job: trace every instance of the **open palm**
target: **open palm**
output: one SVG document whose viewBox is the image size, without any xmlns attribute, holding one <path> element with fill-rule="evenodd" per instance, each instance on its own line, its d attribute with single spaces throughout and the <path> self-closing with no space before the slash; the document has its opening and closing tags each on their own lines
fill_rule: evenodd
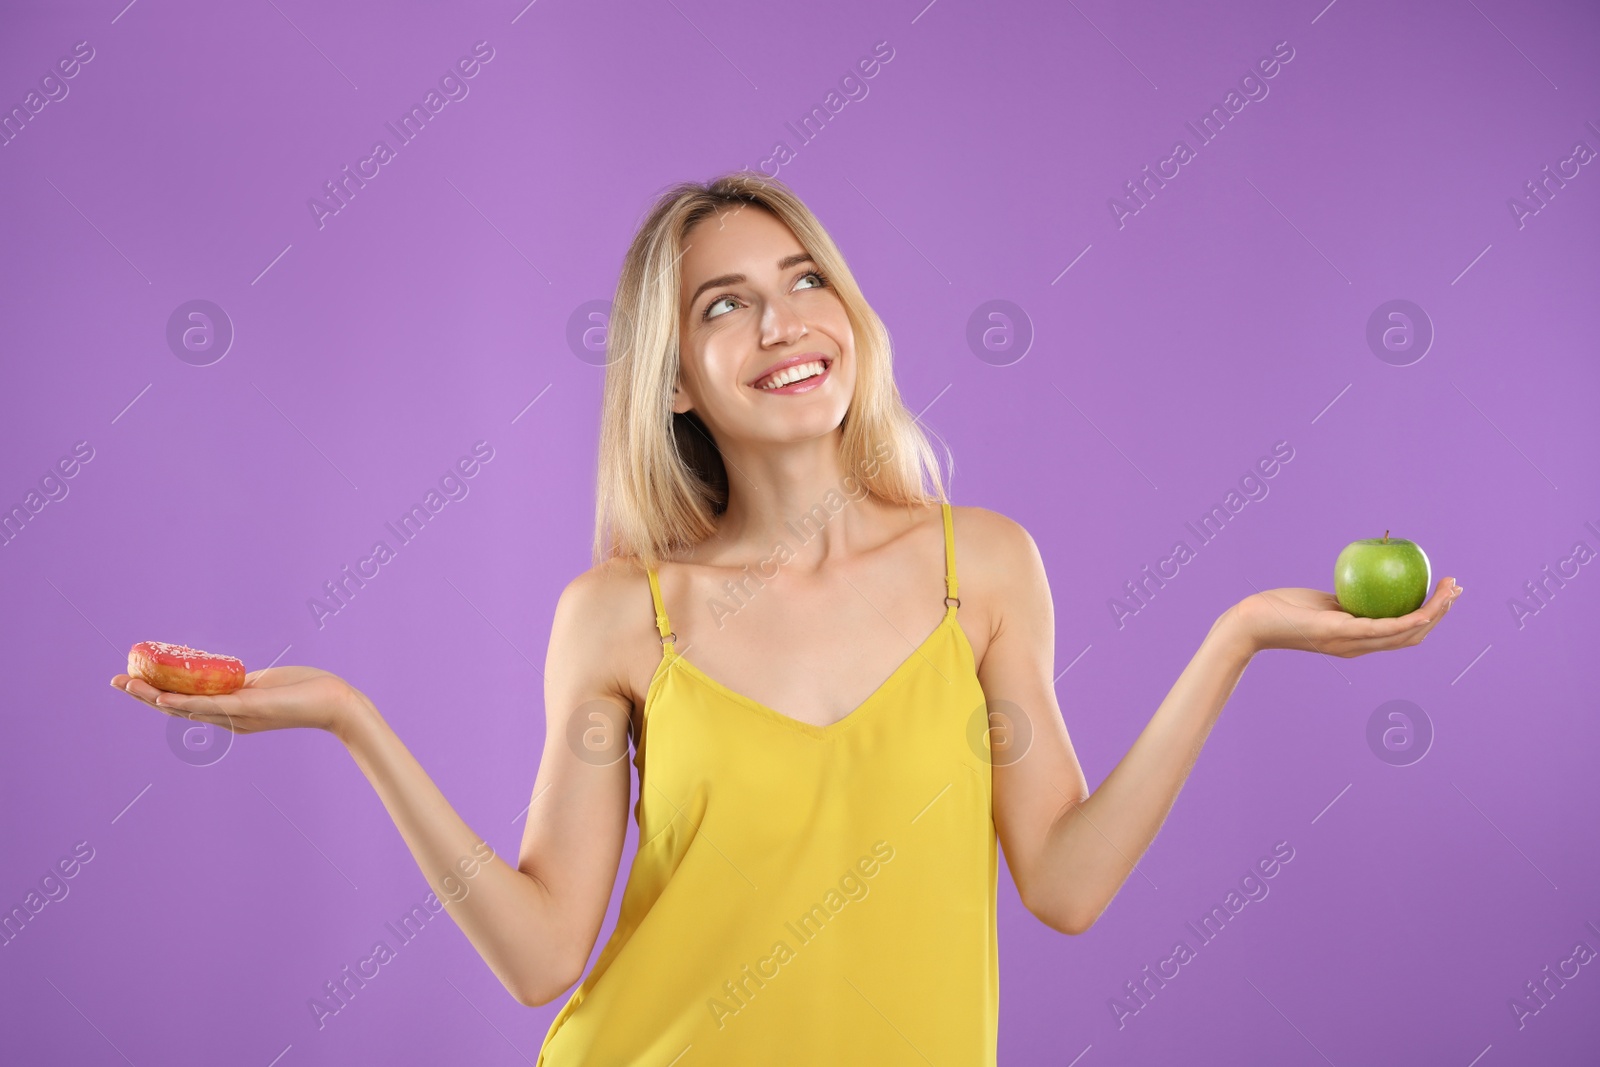
<svg viewBox="0 0 1600 1067">
<path fill-rule="evenodd" d="M 267 730 L 300 727 L 332 730 L 353 692 L 347 681 L 329 672 L 305 666 L 278 666 L 247 673 L 244 686 L 232 693 L 207 696 L 177 694 L 158 689 L 141 679 L 122 674 L 112 677 L 111 684 L 166 714 L 221 726 L 238 735 Z"/>
<path fill-rule="evenodd" d="M 1431 632 L 1463 590 L 1448 577 L 1441 580 L 1432 596 L 1413 612 L 1394 618 L 1373 619 L 1354 616 L 1341 609 L 1334 594 L 1309 588 L 1282 588 L 1265 591 L 1246 598 L 1232 609 L 1245 633 L 1257 649 L 1281 648 L 1311 651 L 1346 658 L 1418 644 Z"/>
</svg>

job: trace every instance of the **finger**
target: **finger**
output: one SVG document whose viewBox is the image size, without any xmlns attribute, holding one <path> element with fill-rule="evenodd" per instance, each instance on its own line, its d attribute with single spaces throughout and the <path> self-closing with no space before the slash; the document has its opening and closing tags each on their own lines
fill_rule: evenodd
<svg viewBox="0 0 1600 1067">
<path fill-rule="evenodd" d="M 1346 658 L 1408 646 L 1419 642 L 1438 620 L 1420 610 L 1404 616 L 1384 619 L 1357 618 L 1342 626 L 1316 650 Z"/>
<path fill-rule="evenodd" d="M 1448 608 L 1448 600 L 1441 606 L 1426 612 L 1422 609 L 1401 619 L 1408 620 L 1418 616 L 1419 621 L 1383 637 L 1360 639 L 1353 641 L 1347 651 L 1355 655 L 1407 647 L 1421 643 L 1442 620 Z"/>
<path fill-rule="evenodd" d="M 168 707 L 158 706 L 157 710 L 168 716 L 181 719 L 185 721 L 208 724 L 226 729 L 231 733 L 239 734 L 243 732 L 226 714 L 211 714 L 203 712 L 188 712 Z"/>
<path fill-rule="evenodd" d="M 1331 636 L 1335 639 L 1342 639 L 1352 642 L 1382 642 L 1411 631 L 1428 619 L 1420 607 L 1415 611 L 1402 616 L 1383 618 L 1372 618 L 1353 616 L 1335 621 Z"/>
<path fill-rule="evenodd" d="M 1417 643 L 1423 641 L 1442 620 L 1447 607 L 1441 607 L 1430 617 L 1428 621 L 1411 634 L 1407 640 L 1401 644 L 1409 643 L 1412 639 Z"/>
<path fill-rule="evenodd" d="M 213 708 L 208 712 L 213 718 L 202 718 L 196 713 L 203 709 L 183 703 L 194 698 L 157 689 L 141 679 L 121 675 L 127 681 L 121 688 L 131 696 L 169 716 L 208 722 L 218 725 L 226 725 L 227 716 Z"/>
<path fill-rule="evenodd" d="M 1373 620 L 1374 624 L 1370 632 L 1362 637 L 1385 639 L 1392 637 L 1413 638 L 1437 624 L 1459 593 L 1459 587 L 1454 586 L 1453 579 L 1445 578 L 1440 582 L 1432 596 L 1423 604 L 1408 614 L 1390 619 Z"/>
<path fill-rule="evenodd" d="M 125 675 L 117 675 L 112 680 L 112 685 L 116 688 L 134 698 L 150 704 L 153 700 L 153 694 L 148 700 L 135 688 L 135 684 L 138 680 Z"/>
<path fill-rule="evenodd" d="M 123 676 L 119 676 L 122 680 L 119 688 L 130 696 L 142 701 L 153 704 L 155 697 L 159 692 L 140 679 Z"/>
<path fill-rule="evenodd" d="M 191 721 L 204 721 L 200 715 L 170 706 L 157 704 L 150 705 L 166 716 Z"/>
<path fill-rule="evenodd" d="M 1446 601 L 1444 610 L 1448 611 L 1455 601 L 1464 591 L 1464 587 L 1461 586 L 1452 579 L 1452 587 L 1451 594 Z"/>
<path fill-rule="evenodd" d="M 1438 605 L 1426 605 L 1404 618 L 1408 625 L 1391 634 L 1376 645 L 1378 649 L 1398 648 L 1421 642 L 1443 617 L 1445 609 L 1443 602 Z"/>
<path fill-rule="evenodd" d="M 153 697 L 145 702 L 167 716 L 219 726 L 237 733 L 234 721 L 227 713 L 213 706 L 208 706 L 208 698 L 155 690 Z"/>
<path fill-rule="evenodd" d="M 1430 631 L 1442 619 L 1461 592 L 1461 587 L 1455 584 L 1453 579 L 1447 578 L 1441 582 L 1435 596 L 1416 613 L 1425 616 L 1425 632 Z"/>
<path fill-rule="evenodd" d="M 1406 628 L 1412 629 L 1430 622 L 1442 615 L 1446 605 L 1454 594 L 1451 579 L 1445 578 L 1440 581 L 1432 595 L 1414 610 L 1399 619 L 1407 624 Z"/>
<path fill-rule="evenodd" d="M 154 704 L 157 697 L 162 695 L 164 691 L 158 689 L 142 679 L 136 678 L 130 678 L 123 689 L 131 695 L 148 703 Z"/>
<path fill-rule="evenodd" d="M 163 710 L 172 709 L 188 718 L 220 724 L 232 722 L 232 717 L 218 705 L 215 699 L 206 696 L 179 694 L 163 692 L 156 698 L 155 705 Z"/>
</svg>

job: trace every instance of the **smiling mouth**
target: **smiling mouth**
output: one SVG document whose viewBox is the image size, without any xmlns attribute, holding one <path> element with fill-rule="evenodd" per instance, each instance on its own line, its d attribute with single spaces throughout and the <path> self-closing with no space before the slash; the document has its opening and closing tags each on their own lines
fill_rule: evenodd
<svg viewBox="0 0 1600 1067">
<path fill-rule="evenodd" d="M 785 368 L 753 383 L 752 387 L 761 391 L 776 392 L 786 392 L 792 387 L 803 383 L 814 384 L 826 374 L 831 363 L 819 359 Z"/>
</svg>

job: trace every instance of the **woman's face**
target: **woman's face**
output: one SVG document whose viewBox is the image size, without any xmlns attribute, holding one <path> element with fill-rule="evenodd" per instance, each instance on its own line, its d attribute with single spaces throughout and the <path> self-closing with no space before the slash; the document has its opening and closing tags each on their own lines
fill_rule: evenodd
<svg viewBox="0 0 1600 1067">
<path fill-rule="evenodd" d="M 685 251 L 681 259 L 680 375 L 672 411 L 694 410 L 724 446 L 740 439 L 788 441 L 825 435 L 839 426 L 848 406 L 856 377 L 853 333 L 843 304 L 787 225 L 761 207 L 730 206 L 696 224 L 685 238 Z"/>
</svg>

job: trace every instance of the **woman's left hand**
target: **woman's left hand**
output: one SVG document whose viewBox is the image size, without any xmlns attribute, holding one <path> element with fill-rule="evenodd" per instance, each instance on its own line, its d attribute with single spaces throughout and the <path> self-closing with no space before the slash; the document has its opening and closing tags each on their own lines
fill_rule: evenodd
<svg viewBox="0 0 1600 1067">
<path fill-rule="evenodd" d="M 1448 577 L 1441 580 L 1433 595 L 1416 610 L 1401 617 L 1377 619 L 1356 617 L 1341 609 L 1334 594 L 1307 588 L 1281 588 L 1254 594 L 1232 607 L 1223 619 L 1233 624 L 1253 651 L 1276 648 L 1312 651 L 1346 658 L 1419 644 L 1439 622 L 1463 590 Z"/>
</svg>

